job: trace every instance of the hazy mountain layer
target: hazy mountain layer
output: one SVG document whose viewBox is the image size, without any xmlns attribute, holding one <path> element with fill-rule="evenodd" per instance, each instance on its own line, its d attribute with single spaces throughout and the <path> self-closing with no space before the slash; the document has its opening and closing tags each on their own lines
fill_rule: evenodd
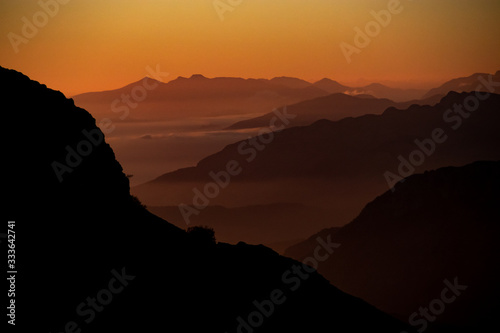
<svg viewBox="0 0 500 333">
<path fill-rule="evenodd" d="M 352 220 L 369 200 L 390 188 L 399 180 L 414 173 L 450 165 L 459 166 L 478 160 L 495 160 L 500 158 L 500 126 L 500 95 L 490 94 L 488 98 L 471 106 L 463 104 L 476 101 L 476 93 L 455 93 L 451 92 L 434 106 L 412 106 L 403 110 L 390 108 L 380 115 L 368 115 L 356 118 L 348 118 L 334 122 L 323 120 L 309 126 L 292 128 L 228 145 L 223 150 L 200 161 L 196 166 L 168 173 L 150 182 L 133 188 L 133 192 L 149 205 L 169 206 L 182 204 L 200 206 L 195 211 L 185 212 L 188 217 L 203 213 L 204 205 L 223 205 L 229 207 L 268 204 L 278 202 L 293 202 L 329 209 L 333 218 L 329 221 L 313 221 L 317 230 L 330 226 L 340 226 Z"/>
<path fill-rule="evenodd" d="M 349 117 L 357 117 L 368 114 L 382 114 L 388 107 L 407 108 L 413 104 L 426 105 L 433 105 L 439 102 L 442 97 L 438 95 L 422 100 L 417 100 L 397 103 L 387 99 L 381 99 L 375 98 L 369 95 L 360 95 L 352 96 L 340 93 L 334 94 L 310 100 L 287 106 L 284 110 L 293 117 L 285 127 L 302 126 L 310 125 L 316 121 L 324 119 L 334 121 Z M 227 129 L 239 129 L 265 127 L 270 127 L 273 118 L 276 117 L 276 112 L 271 112 L 262 116 L 240 121 L 228 127 Z"/>
</svg>

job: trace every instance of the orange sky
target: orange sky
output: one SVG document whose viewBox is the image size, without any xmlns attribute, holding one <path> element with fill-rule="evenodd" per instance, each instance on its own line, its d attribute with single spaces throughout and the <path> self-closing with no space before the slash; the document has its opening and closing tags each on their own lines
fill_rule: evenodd
<svg viewBox="0 0 500 333">
<path fill-rule="evenodd" d="M 202 72 L 207 77 L 224 76 L 256 77 L 293 76 L 312 81 L 327 77 L 346 83 L 377 81 L 441 82 L 454 77 L 469 75 L 475 72 L 494 72 L 500 69 L 500 0 L 401 0 L 396 13 L 391 14 L 391 22 L 373 33 L 369 46 L 359 48 L 348 63 L 339 45 L 343 42 L 354 45 L 355 26 L 364 30 L 367 23 L 374 20 L 370 11 L 388 10 L 388 4 L 397 0 L 115 0 L 57 0 L 64 4 L 54 7 L 55 0 L 42 0 L 52 15 L 44 14 L 38 1 L 3 0 L 0 5 L 0 65 L 24 72 L 32 78 L 70 95 L 83 92 L 117 88 L 147 75 L 146 68 L 160 66 L 161 70 L 171 74 L 165 81 Z M 219 15 L 213 4 L 235 4 Z M 35 32 L 23 28 L 26 20 L 32 24 L 34 20 L 39 26 Z"/>
</svg>

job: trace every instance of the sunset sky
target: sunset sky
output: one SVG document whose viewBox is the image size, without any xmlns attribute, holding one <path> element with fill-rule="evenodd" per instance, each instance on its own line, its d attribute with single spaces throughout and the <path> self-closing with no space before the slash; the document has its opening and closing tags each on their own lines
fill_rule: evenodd
<svg viewBox="0 0 500 333">
<path fill-rule="evenodd" d="M 160 66 L 161 70 L 171 74 L 164 81 L 199 73 L 209 77 L 221 76 L 258 77 L 293 76 L 312 81 L 327 77 L 349 84 L 356 83 L 402 81 L 416 85 L 424 83 L 440 83 L 453 77 L 470 75 L 475 72 L 494 72 L 500 69 L 500 0 L 401 0 L 398 14 L 392 14 L 391 22 L 372 37 L 370 44 L 351 56 L 352 61 L 349 65 L 339 45 L 344 42 L 354 46 L 355 26 L 363 30 L 368 22 L 375 20 L 370 11 L 387 10 L 389 1 L 359 0 L 138 0 L 60 0 L 59 8 L 49 6 L 52 15 L 41 14 L 42 6 L 36 1 L 3 0 L 0 4 L 0 65 L 23 72 L 32 78 L 70 95 L 84 92 L 118 88 L 148 75 L 146 68 Z M 218 13 L 215 4 L 233 3 L 228 11 Z M 36 32 L 23 27 L 26 21 L 33 23 L 35 15 Z M 25 38 L 16 45 L 12 41 L 14 36 Z M 53 4 L 55 0 L 41 0 L 42 3 Z M 29 38 L 23 35 L 23 30 L 28 30 Z"/>
</svg>

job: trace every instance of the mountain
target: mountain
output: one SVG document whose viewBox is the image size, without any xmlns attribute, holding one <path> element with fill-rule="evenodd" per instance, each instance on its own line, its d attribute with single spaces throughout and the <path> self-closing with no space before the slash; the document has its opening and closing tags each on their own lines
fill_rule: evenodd
<svg viewBox="0 0 500 333">
<path fill-rule="evenodd" d="M 303 80 L 290 77 L 281 77 L 270 79 L 246 79 L 230 77 L 208 78 L 200 74 L 195 74 L 190 77 L 179 77 L 175 79 L 157 69 L 156 73 L 149 68 L 149 76 L 119 89 L 81 94 L 73 97 L 76 103 L 90 112 L 96 119 L 99 126 L 109 128 L 108 137 L 120 162 L 128 174 L 133 174 L 132 183 L 136 185 L 152 179 L 166 172 L 192 165 L 207 155 L 216 152 L 231 143 L 256 134 L 255 130 L 238 130 L 222 131 L 236 122 L 264 115 L 284 106 L 328 95 L 327 92 Z M 323 118 L 336 119 L 327 116 L 333 112 L 327 112 Z M 159 80 L 171 80 L 165 84 Z"/>
<path fill-rule="evenodd" d="M 431 105 L 438 103 L 442 96 L 437 95 L 421 101 L 412 101 L 397 103 L 387 99 L 381 99 L 373 97 L 369 95 L 359 95 L 353 96 L 340 93 L 336 93 L 331 95 L 320 97 L 314 99 L 301 102 L 286 107 L 286 112 L 294 116 L 286 127 L 309 125 L 316 121 L 323 119 L 334 121 L 349 117 L 358 117 L 367 114 L 380 114 L 389 107 L 406 108 L 414 104 Z M 262 116 L 240 121 L 228 127 L 229 130 L 250 128 L 267 127 L 272 123 L 272 119 L 276 116 L 275 112 L 271 112 Z"/>
<path fill-rule="evenodd" d="M 15 260 L 10 268 L 20 271 L 9 275 L 11 289 L 15 287 L 15 299 L 11 296 L 9 316 L 19 331 L 74 332 L 146 331 L 173 330 L 187 332 L 249 332 L 258 326 L 260 332 L 275 332 L 280 330 L 318 332 L 327 327 L 339 332 L 381 331 L 399 332 L 407 326 L 358 299 L 341 292 L 312 270 L 261 246 L 252 246 L 241 243 L 235 246 L 215 242 L 211 231 L 200 229 L 187 233 L 148 212 L 130 193 L 128 181 L 101 131 L 90 114 L 59 92 L 51 90 L 16 71 L 0 68 L 1 100 L 8 107 L 4 113 L 6 118 L 7 156 L 6 217 L 10 221 L 9 234 L 15 235 Z M 333 251 L 328 243 L 324 248 Z"/>
<path fill-rule="evenodd" d="M 362 87 L 349 87 L 329 79 L 323 79 L 313 84 L 297 78 L 287 77 L 277 77 L 269 80 L 265 79 L 247 79 L 232 77 L 224 77 L 208 78 L 200 74 L 195 74 L 188 78 L 179 77 L 166 83 L 161 82 L 151 77 L 147 77 L 115 90 L 79 94 L 73 97 L 76 103 L 88 109 L 91 114 L 99 120 L 103 118 L 117 119 L 131 121 L 163 120 L 204 116 L 209 117 L 228 115 L 263 114 L 271 111 L 276 108 L 335 93 L 343 93 L 351 95 L 372 95 L 378 98 L 385 98 L 400 102 L 419 99 L 424 92 L 417 90 L 392 88 L 379 84 L 372 84 Z M 166 79 L 169 75 L 163 74 L 162 79 Z"/>
<path fill-rule="evenodd" d="M 478 162 L 462 167 L 448 167 L 412 176 L 396 186 L 395 192 L 388 191 L 368 204 L 352 222 L 340 229 L 324 230 L 312 236 L 307 241 L 288 248 L 286 255 L 301 260 L 311 255 L 316 247 L 316 238 L 330 235 L 333 242 L 342 244 L 336 254 L 319 265 L 319 272 L 342 290 L 364 299 L 387 312 L 397 314 L 402 318 L 413 318 L 416 328 L 422 331 L 425 325 L 449 327 L 450 331 L 478 332 L 495 323 L 499 309 L 500 292 L 496 285 L 500 275 L 499 250 L 500 222 L 500 161 L 492 162 Z M 430 314 L 436 321 L 425 322 L 420 315 L 413 314 L 430 305 L 434 310 Z M 444 280 L 461 286 L 457 296 L 443 290 L 448 284 Z M 442 307 L 444 297 L 448 300 L 442 311 L 437 307 Z"/>
<path fill-rule="evenodd" d="M 478 73 L 465 77 L 456 78 L 444 83 L 440 87 L 434 88 L 427 92 L 423 97 L 426 98 L 438 94 L 445 94 L 451 91 L 459 92 L 478 91 L 482 91 L 491 93 L 498 89 L 500 85 L 500 71 L 498 71 L 493 75 L 485 73 Z"/>
<path fill-rule="evenodd" d="M 475 93 L 459 93 L 451 92 L 435 105 L 413 105 L 406 109 L 389 108 L 380 115 L 368 115 L 334 121 L 322 120 L 308 126 L 290 128 L 241 141 L 227 146 L 219 152 L 202 159 L 196 166 L 167 173 L 149 182 L 132 188 L 132 192 L 148 205 L 173 206 L 182 204 L 200 206 L 194 211 L 187 212 L 188 217 L 202 214 L 205 206 L 219 205 L 232 207 L 271 204 L 278 202 L 290 202 L 328 209 L 332 217 L 328 220 L 316 220 L 310 222 L 316 230 L 332 226 L 340 226 L 352 220 L 369 200 L 394 185 L 398 181 L 412 174 L 445 166 L 461 166 L 477 160 L 500 160 L 500 112 L 500 95 L 492 94 L 478 104 L 476 111 L 470 112 L 461 106 L 467 101 L 474 101 Z"/>
<path fill-rule="evenodd" d="M 312 84 L 301 79 L 288 77 L 279 77 L 271 79 L 246 79 L 230 77 L 208 78 L 200 74 L 195 74 L 188 78 L 179 77 L 166 83 L 147 77 L 116 90 L 84 93 L 73 97 L 76 103 L 86 108 L 99 120 L 103 118 L 117 119 L 129 121 L 161 120 L 202 116 L 209 117 L 226 115 L 265 114 L 276 108 L 331 94 L 343 93 L 354 96 L 367 95 L 382 99 L 389 99 L 399 103 L 446 95 L 450 91 L 473 91 L 477 86 L 477 78 L 481 76 L 486 78 L 488 74 L 475 74 L 469 77 L 455 79 L 427 92 L 417 89 L 407 89 L 393 88 L 377 83 L 359 87 L 350 87 L 326 78 Z M 496 83 L 500 79 L 498 71 L 494 78 Z M 162 80 L 169 76 L 162 73 Z"/>
<path fill-rule="evenodd" d="M 311 83 L 301 79 L 290 77 L 283 76 L 281 77 L 276 77 L 270 80 L 271 83 L 288 87 L 294 89 L 300 89 L 309 87 L 312 85 Z"/>
<path fill-rule="evenodd" d="M 279 78 L 271 80 L 261 79 L 248 79 L 225 77 L 207 78 L 200 74 L 196 74 L 188 78 L 179 77 L 167 83 L 162 83 L 150 78 L 146 78 L 119 89 L 109 91 L 85 93 L 73 97 L 76 103 L 88 109 L 93 116 L 99 119 L 106 117 L 112 119 L 123 119 L 126 114 L 126 121 L 137 120 L 160 120 L 195 117 L 209 117 L 243 114 L 249 114 L 266 113 L 282 105 L 326 95 L 327 93 L 309 84 L 305 85 L 297 79 L 287 78 Z"/>
<path fill-rule="evenodd" d="M 425 91 L 418 89 L 402 89 L 389 87 L 379 83 L 374 83 L 360 87 L 349 87 L 327 78 L 325 78 L 313 84 L 313 85 L 318 88 L 328 92 L 331 94 L 338 93 L 342 93 L 352 95 L 370 95 L 379 98 L 391 99 L 397 102 L 403 102 L 413 100 L 421 99 Z M 425 98 L 431 97 L 439 94 L 437 93 L 425 96 Z M 438 93 L 442 95 L 446 95 L 447 91 Z"/>
<path fill-rule="evenodd" d="M 339 82 L 332 80 L 328 78 L 324 78 L 312 84 L 314 85 L 314 86 L 325 91 L 326 91 L 331 94 L 338 93 L 343 93 L 353 88 L 340 84 Z"/>
<path fill-rule="evenodd" d="M 373 83 L 366 86 L 361 87 L 357 88 L 351 93 L 358 94 L 360 93 L 372 95 L 376 97 L 384 97 L 392 99 L 401 102 L 405 101 L 418 99 L 422 99 L 422 96 L 425 91 L 420 89 L 408 89 L 394 88 L 390 87 L 377 83 Z M 424 97 L 426 98 L 435 96 L 433 95 Z M 448 92 L 446 92 L 441 95 L 444 95 Z"/>
</svg>

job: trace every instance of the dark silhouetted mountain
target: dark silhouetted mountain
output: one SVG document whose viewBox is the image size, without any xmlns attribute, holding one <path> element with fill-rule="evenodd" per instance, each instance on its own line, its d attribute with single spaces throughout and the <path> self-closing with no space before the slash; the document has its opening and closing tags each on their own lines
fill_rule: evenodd
<svg viewBox="0 0 500 333">
<path fill-rule="evenodd" d="M 16 296 L 16 328 L 20 331 L 59 332 L 63 331 L 102 332 L 120 331 L 147 332 L 170 330 L 186 332 L 237 332 L 238 316 L 261 326 L 259 332 L 293 331 L 298 332 L 320 332 L 327 327 L 339 332 L 359 332 L 372 330 L 399 333 L 406 326 L 362 301 L 339 291 L 318 274 L 301 272 L 303 280 L 290 271 L 297 262 L 280 256 L 271 250 L 262 246 L 215 244 L 209 239 L 199 242 L 200 232 L 194 237 L 148 212 L 130 195 L 128 180 L 94 120 L 86 111 L 75 106 L 73 101 L 15 71 L 0 68 L 1 98 L 7 107 L 4 111 L 8 141 L 6 203 L 7 219 L 16 221 L 16 267 L 18 274 Z M 266 302 L 271 296 L 284 303 L 274 306 L 274 313 Z M 259 307 L 268 315 L 258 315 Z"/>
<path fill-rule="evenodd" d="M 500 162 L 492 162 L 478 162 L 462 167 L 448 167 L 412 176 L 396 186 L 396 192 L 388 191 L 368 204 L 352 222 L 340 229 L 324 230 L 305 241 L 288 249 L 286 255 L 300 260 L 311 255 L 316 247 L 316 238 L 330 235 L 333 242 L 342 244 L 334 255 L 319 265 L 318 271 L 341 289 L 366 300 L 383 310 L 406 318 L 426 307 L 436 299 L 442 299 L 445 279 L 453 283 L 456 277 L 459 284 L 468 287 L 438 315 L 436 323 L 429 322 L 430 328 L 439 323 L 454 332 L 479 332 L 496 323 L 499 306 L 500 291 L 496 286 L 500 277 L 499 250 L 500 222 Z M 424 327 L 420 315 L 412 317 L 418 329 Z"/>
<path fill-rule="evenodd" d="M 301 84 L 297 85 L 298 79 L 285 78 L 269 80 L 263 79 L 249 79 L 222 77 L 207 78 L 199 74 L 195 74 L 189 78 L 179 77 L 167 83 L 163 83 L 147 78 L 118 89 L 109 91 L 85 93 L 73 97 L 76 103 L 89 110 L 93 116 L 99 119 L 106 117 L 112 119 L 117 119 L 125 114 L 125 108 L 129 109 L 125 120 L 157 120 L 181 118 L 266 113 L 282 105 L 291 104 L 304 100 L 326 95 L 328 93 L 310 85 Z M 139 97 L 134 101 L 134 96 Z"/>
<path fill-rule="evenodd" d="M 450 80 L 439 87 L 432 89 L 424 95 L 424 99 L 425 98 L 438 94 L 442 95 L 446 94 L 451 91 L 460 92 L 481 91 L 490 93 L 495 91 L 499 92 L 500 80 L 500 71 L 498 71 L 493 75 L 485 73 L 478 73 L 471 75 L 467 77 L 462 77 Z M 489 84 L 485 85 L 484 82 L 489 82 Z"/>
<path fill-rule="evenodd" d="M 453 109 L 474 97 L 475 93 L 457 93 L 451 92 L 434 106 L 421 106 L 415 105 L 403 110 L 390 108 L 380 115 L 367 115 L 355 118 L 347 118 L 334 122 L 323 120 L 308 126 L 291 128 L 228 145 L 223 150 L 200 161 L 196 166 L 165 174 L 150 182 L 133 188 L 133 193 L 141 198 L 148 205 L 177 205 L 183 203 L 189 205 L 194 202 L 231 207 L 266 204 L 277 202 L 292 202 L 327 208 L 333 218 L 329 221 L 311 221 L 318 230 L 329 226 L 340 226 L 352 220 L 369 200 L 391 187 L 400 179 L 412 174 L 445 166 L 461 166 L 477 160 L 500 160 L 500 111 L 500 95 L 492 94 L 478 105 L 475 112 L 462 111 L 466 118 L 454 113 Z M 224 183 L 215 196 L 201 198 L 206 188 L 214 187 L 215 180 Z M 227 171 L 228 163 L 239 172 L 228 180 L 224 176 Z"/>
<path fill-rule="evenodd" d="M 359 95 L 353 96 L 340 93 L 334 94 L 305 101 L 295 104 L 287 106 L 286 111 L 289 114 L 294 116 L 286 127 L 301 126 L 309 125 L 316 121 L 323 119 L 334 121 L 349 117 L 356 117 L 368 114 L 380 114 L 389 107 L 406 108 L 414 104 L 429 105 L 433 105 L 439 102 L 441 98 L 440 96 L 434 96 L 425 100 L 419 101 L 412 101 L 399 103 L 386 99 L 379 99 L 369 95 Z M 262 116 L 246 120 L 239 121 L 226 129 L 238 129 L 264 127 L 269 127 L 276 115 L 274 111 Z"/>
</svg>

